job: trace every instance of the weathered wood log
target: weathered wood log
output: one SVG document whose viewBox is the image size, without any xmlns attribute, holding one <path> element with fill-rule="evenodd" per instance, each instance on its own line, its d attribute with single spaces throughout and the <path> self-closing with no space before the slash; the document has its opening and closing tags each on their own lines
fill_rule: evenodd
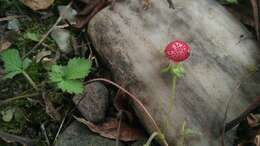
<svg viewBox="0 0 260 146">
<path fill-rule="evenodd" d="M 193 146 L 220 146 L 220 133 L 222 126 L 227 104 L 231 96 L 235 97 L 231 101 L 227 116 L 227 120 L 231 120 L 240 114 L 248 104 L 260 91 L 256 78 L 246 82 L 242 81 L 248 75 L 250 67 L 256 65 L 259 57 L 259 52 L 256 42 L 252 39 L 251 34 L 220 5 L 216 2 L 212 0 L 174 0 L 175 10 L 169 9 L 167 1 L 153 0 L 153 6 L 147 10 L 143 10 L 143 8 L 141 0 L 132 0 L 130 1 L 122 1 L 116 4 L 113 10 L 106 8 L 94 17 L 89 24 L 88 31 L 95 47 L 97 51 L 107 64 L 112 71 L 116 81 L 124 85 L 134 94 L 139 97 L 161 128 L 165 126 L 171 93 L 171 79 L 169 75 L 161 73 L 161 70 L 167 66 L 169 62 L 164 56 L 162 50 L 168 42 L 174 39 L 180 39 L 185 41 L 192 47 L 192 54 L 189 60 L 183 64 L 186 71 L 186 75 L 177 81 L 177 91 L 173 111 L 170 117 L 170 126 L 163 132 L 171 146 L 178 137 L 179 130 L 183 122 L 186 121 L 188 127 L 203 134 L 199 138 L 193 139 L 188 139 L 188 143 Z M 150 132 L 153 132 L 154 128 L 145 115 L 136 107 L 138 116 Z M 242 84 L 239 89 L 235 90 L 237 85 L 240 80 Z M 227 139 L 226 141 L 230 146 L 233 139 Z"/>
</svg>

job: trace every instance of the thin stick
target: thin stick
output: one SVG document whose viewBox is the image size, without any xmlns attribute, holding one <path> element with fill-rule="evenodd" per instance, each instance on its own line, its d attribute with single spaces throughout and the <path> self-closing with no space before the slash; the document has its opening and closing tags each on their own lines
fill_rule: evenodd
<svg viewBox="0 0 260 146">
<path fill-rule="evenodd" d="M 45 139 L 46 142 L 48 146 L 50 146 L 50 142 L 45 128 L 45 126 L 42 122 L 41 127 L 41 129 L 44 135 Z"/>
<path fill-rule="evenodd" d="M 10 102 L 16 100 L 20 99 L 33 97 L 39 95 L 39 93 L 32 93 L 34 94 L 30 94 L 22 95 L 10 98 L 7 99 L 2 101 L 1 103 L 0 101 L 0 105 L 2 105 Z"/>
<path fill-rule="evenodd" d="M 155 132 L 149 137 L 148 141 L 143 145 L 146 146 L 150 146 L 152 142 L 152 141 L 156 136 L 160 136 L 160 134 L 156 132 Z"/>
<path fill-rule="evenodd" d="M 53 145 L 54 145 L 59 135 L 64 124 L 65 120 L 67 116 L 67 112 L 61 123 L 57 132 L 54 140 L 53 141 Z"/>
<path fill-rule="evenodd" d="M 72 1 L 70 1 L 70 2 L 64 9 L 59 17 L 54 24 L 47 32 L 35 46 L 26 54 L 25 53 L 25 57 L 32 53 L 34 50 L 38 48 L 49 35 L 56 27 L 60 22 L 63 18 L 64 16 L 67 12 L 69 7 L 71 7 L 72 3 Z"/>
<path fill-rule="evenodd" d="M 145 107 L 141 101 L 134 95 L 116 83 L 114 83 L 114 82 L 104 78 L 96 78 L 98 79 L 93 79 L 88 81 L 87 83 L 89 83 L 99 81 L 106 82 L 116 87 L 127 94 L 134 102 L 138 104 L 149 118 L 155 128 L 158 133 L 162 133 L 160 129 L 153 118 L 149 112 Z M 168 144 L 166 140 L 164 140 L 166 139 L 162 137 L 162 143 L 164 146 L 168 146 Z"/>
<path fill-rule="evenodd" d="M 33 88 L 37 91 L 39 90 L 37 86 L 30 76 L 24 71 L 22 73 L 26 78 Z"/>
<path fill-rule="evenodd" d="M 119 122 L 117 132 L 116 142 L 116 146 L 119 146 L 120 130 L 121 130 L 122 116 L 122 110 L 120 110 L 118 115 L 119 117 Z"/>
<path fill-rule="evenodd" d="M 9 16 L 0 18 L 0 22 L 7 21 L 19 18 L 22 18 L 26 16 L 13 15 L 15 16 Z"/>
</svg>

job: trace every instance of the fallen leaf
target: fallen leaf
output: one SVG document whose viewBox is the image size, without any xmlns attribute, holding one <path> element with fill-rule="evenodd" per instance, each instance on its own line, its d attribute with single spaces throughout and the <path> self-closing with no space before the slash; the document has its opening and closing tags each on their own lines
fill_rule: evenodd
<svg viewBox="0 0 260 146">
<path fill-rule="evenodd" d="M 86 125 L 91 131 L 99 134 L 104 137 L 112 139 L 117 139 L 118 132 L 117 132 L 119 124 L 119 120 L 115 119 L 111 119 L 108 121 L 107 122 L 96 125 L 82 118 L 79 118 L 74 116 L 75 119 L 80 122 Z M 123 122 L 122 121 L 120 128 L 119 140 L 127 142 L 131 141 L 135 141 L 143 138 L 144 137 L 144 133 L 141 131 L 130 126 Z"/>
<path fill-rule="evenodd" d="M 53 4 L 54 0 L 20 0 L 23 4 L 35 11 L 37 10 L 41 10 L 46 9 Z"/>
<path fill-rule="evenodd" d="M 260 124 L 260 120 L 259 116 L 252 114 L 250 114 L 246 117 L 248 125 L 253 128 L 259 126 Z"/>
<path fill-rule="evenodd" d="M 260 135 L 256 135 L 255 140 L 255 144 L 256 146 L 260 146 Z"/>
<path fill-rule="evenodd" d="M 45 96 L 45 93 L 42 94 L 43 101 L 44 99 L 46 113 L 54 120 L 56 121 L 60 121 L 61 120 L 61 116 L 59 112 L 55 109 L 52 103 L 49 99 L 49 98 Z"/>
<path fill-rule="evenodd" d="M 10 42 L 6 40 L 2 40 L 1 42 L 0 40 L 0 53 L 5 50 L 9 48 L 11 46 L 11 42 Z"/>
<path fill-rule="evenodd" d="M 51 51 L 48 51 L 44 50 L 40 52 L 36 55 L 36 61 L 38 64 L 41 60 L 47 56 L 51 55 Z"/>
</svg>

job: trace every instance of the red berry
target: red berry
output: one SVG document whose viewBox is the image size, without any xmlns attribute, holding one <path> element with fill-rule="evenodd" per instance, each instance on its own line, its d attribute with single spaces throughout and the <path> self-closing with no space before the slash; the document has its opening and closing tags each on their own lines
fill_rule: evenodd
<svg viewBox="0 0 260 146">
<path fill-rule="evenodd" d="M 166 57 L 175 62 L 180 62 L 185 60 L 189 57 L 190 53 L 190 48 L 185 42 L 178 40 L 176 40 L 171 42 L 166 46 L 165 51 L 165 53 Z"/>
</svg>

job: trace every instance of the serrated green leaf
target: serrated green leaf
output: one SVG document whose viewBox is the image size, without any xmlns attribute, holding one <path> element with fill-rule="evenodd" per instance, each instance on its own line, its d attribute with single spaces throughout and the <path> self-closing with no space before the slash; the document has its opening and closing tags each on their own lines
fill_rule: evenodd
<svg viewBox="0 0 260 146">
<path fill-rule="evenodd" d="M 74 58 L 70 60 L 69 60 L 68 64 L 65 70 L 65 78 L 70 80 L 71 79 L 82 79 L 84 78 L 89 74 L 91 66 L 91 61 L 85 59 L 79 58 Z"/>
<path fill-rule="evenodd" d="M 22 65 L 23 63 L 23 70 L 26 70 L 28 68 L 32 61 L 28 58 L 26 58 L 24 59 Z"/>
<path fill-rule="evenodd" d="M 60 89 L 64 92 L 67 92 L 73 94 L 71 93 L 79 94 L 83 92 L 84 88 L 83 84 L 79 81 L 75 80 L 64 80 L 62 81 L 57 84 Z"/>
<path fill-rule="evenodd" d="M 20 71 L 22 71 L 22 62 L 20 57 L 19 54 L 18 50 L 14 49 L 10 49 L 8 50 L 7 50 L 1 53 L 1 56 L 0 54 L 2 61 L 3 59 L 4 64 L 5 72 L 8 73 Z"/>
<path fill-rule="evenodd" d="M 52 82 L 58 82 L 63 81 L 64 71 L 64 67 L 59 65 L 53 65 L 51 68 L 51 72 L 49 72 L 49 77 Z"/>
</svg>

